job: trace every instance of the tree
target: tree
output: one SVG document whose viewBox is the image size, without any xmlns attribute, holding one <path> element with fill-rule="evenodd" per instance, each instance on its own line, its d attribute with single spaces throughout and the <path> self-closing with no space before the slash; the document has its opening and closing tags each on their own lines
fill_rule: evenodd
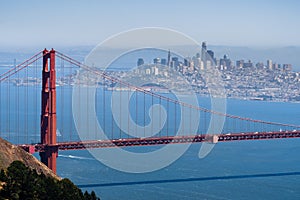
<svg viewBox="0 0 300 200">
<path fill-rule="evenodd" d="M 101 199 L 97 197 L 94 191 L 90 192 L 92 193 L 90 194 L 86 191 L 85 190 L 84 196 L 84 200 L 99 200 Z"/>
<path fill-rule="evenodd" d="M 92 191 L 90 197 L 91 195 L 91 200 L 99 200 L 101 199 L 97 197 L 94 191 Z"/>
<path fill-rule="evenodd" d="M 76 186 L 68 179 L 67 180 L 66 178 L 59 182 L 60 189 L 61 191 L 60 196 L 61 197 L 57 199 L 60 199 L 70 200 L 79 199 L 83 199 L 83 194 L 81 190 Z"/>
<path fill-rule="evenodd" d="M 50 200 L 54 199 L 75 200 L 100 200 L 93 191 L 90 195 L 87 191 L 84 193 L 68 179 L 64 179 L 60 181 L 50 177 L 47 177 L 43 174 L 39 174 L 34 170 L 32 170 L 25 166 L 22 162 L 18 161 L 14 161 L 8 168 L 6 173 L 2 169 L 0 175 L 1 180 L 5 183 L 2 190 L 0 190 L 0 199 L 28 199 L 37 200 L 41 199 Z"/>
<path fill-rule="evenodd" d="M 1 168 L 0 175 L 0 182 L 6 182 L 6 178 L 7 178 L 4 170 L 2 169 Z"/>
</svg>

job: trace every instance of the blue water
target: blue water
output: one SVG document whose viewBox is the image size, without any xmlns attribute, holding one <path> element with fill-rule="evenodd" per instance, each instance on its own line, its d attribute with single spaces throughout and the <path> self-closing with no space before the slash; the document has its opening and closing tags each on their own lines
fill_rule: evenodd
<svg viewBox="0 0 300 200">
<path fill-rule="evenodd" d="M 198 154 L 201 144 L 193 144 L 180 158 L 170 165 L 160 170 L 148 173 L 134 174 L 117 171 L 108 167 L 96 160 L 86 150 L 74 151 L 60 151 L 57 163 L 57 172 L 59 176 L 68 178 L 84 190 L 94 190 L 101 199 L 131 199 L 135 200 L 142 199 L 247 199 L 300 199 L 300 139 L 281 139 L 279 140 L 249 141 L 218 143 L 209 155 L 203 159 L 198 159 Z M 32 121 L 39 121 L 40 108 L 36 106 L 40 95 L 40 87 L 20 87 L 4 85 L 0 86 L 1 128 L 1 136 L 16 143 L 24 140 L 28 142 L 39 142 L 39 123 L 33 124 Z M 227 113 L 263 120 L 293 124 L 300 124 L 300 104 L 292 103 L 253 101 L 227 99 Z M 58 87 L 58 110 L 64 110 L 58 116 L 58 127 L 63 137 L 58 140 L 76 139 L 77 135 L 69 135 L 70 132 L 74 132 L 75 128 L 70 116 L 71 104 L 67 97 L 60 96 L 64 94 L 69 97 L 73 89 L 66 87 Z M 137 152 L 147 152 L 158 149 L 156 147 L 130 147 L 125 150 Z M 203 105 L 209 107 L 211 101 L 207 98 L 199 97 Z M 12 135 L 21 133 L 25 136 L 15 139 Z M 98 113 L 100 124 L 102 115 Z M 96 94 L 101 96 L 102 90 Z M 9 109 L 13 116 L 8 115 Z M 109 111 L 104 114 L 109 115 Z M 160 162 L 156 160 L 152 162 Z"/>
<path fill-rule="evenodd" d="M 109 168 L 96 161 L 88 158 L 92 158 L 86 151 L 62 152 L 58 160 L 58 175 L 69 178 L 84 189 L 93 190 L 103 199 L 214 199 L 300 199 L 300 179 L 299 175 L 300 171 L 300 159 L 298 154 L 300 146 L 300 139 L 292 139 L 290 140 L 263 141 L 219 143 L 209 156 L 202 160 L 198 159 L 197 155 L 199 148 L 199 144 L 194 144 L 181 158 L 171 165 L 161 170 L 155 172 L 144 174 L 131 174 L 119 172 Z M 291 175 L 277 176 L 281 173 L 291 173 L 296 171 L 297 175 Z M 69 155 L 79 156 L 81 158 L 68 158 Z M 240 178 L 232 178 L 232 176 L 239 176 Z M 249 175 L 253 175 L 253 177 L 246 177 Z M 255 177 L 258 175 L 262 175 L 262 177 Z M 116 182 L 114 186 L 109 185 Z M 158 181 L 152 184 L 151 181 Z"/>
<path fill-rule="evenodd" d="M 93 190 L 103 199 L 200 199 L 295 199 L 300 199 L 300 139 L 283 139 L 279 140 L 250 141 L 218 143 L 210 154 L 202 160 L 198 158 L 199 149 L 201 144 L 193 144 L 183 156 L 171 165 L 158 171 L 140 174 L 132 174 L 117 171 L 106 166 L 96 160 L 86 151 L 76 151 L 60 152 L 58 159 L 58 174 L 63 177 L 68 177 L 83 189 L 89 190 Z M 228 99 L 228 113 L 261 119 L 264 120 L 298 124 L 300 120 L 300 113 L 299 104 L 288 103 L 247 101 Z M 155 147 L 142 147 L 140 151 L 150 150 Z M 133 147 L 126 150 L 136 149 L 141 147 Z"/>
</svg>

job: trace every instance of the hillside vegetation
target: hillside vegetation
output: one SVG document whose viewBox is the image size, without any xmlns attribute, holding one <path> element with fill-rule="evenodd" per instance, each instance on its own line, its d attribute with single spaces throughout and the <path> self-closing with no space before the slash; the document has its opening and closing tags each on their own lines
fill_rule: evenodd
<svg viewBox="0 0 300 200">
<path fill-rule="evenodd" d="M 21 200 L 25 199 L 36 200 L 51 200 L 55 199 L 72 200 L 100 200 L 93 191 L 90 193 L 86 192 L 84 193 L 68 179 L 62 179 L 54 174 L 50 169 L 39 161 L 33 156 L 22 149 L 0 138 L 0 200 Z"/>
</svg>

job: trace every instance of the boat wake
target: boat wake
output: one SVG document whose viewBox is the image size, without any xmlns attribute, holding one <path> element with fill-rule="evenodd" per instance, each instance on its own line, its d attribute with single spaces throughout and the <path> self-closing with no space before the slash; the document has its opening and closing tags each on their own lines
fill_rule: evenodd
<svg viewBox="0 0 300 200">
<path fill-rule="evenodd" d="M 85 157 L 78 156 L 68 155 L 57 155 L 60 157 L 73 159 L 86 160 L 95 160 L 93 158 Z"/>
</svg>

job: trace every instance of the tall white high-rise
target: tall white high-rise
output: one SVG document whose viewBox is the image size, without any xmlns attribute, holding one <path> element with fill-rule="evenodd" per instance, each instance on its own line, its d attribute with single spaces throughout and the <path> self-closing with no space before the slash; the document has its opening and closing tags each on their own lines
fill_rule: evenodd
<svg viewBox="0 0 300 200">
<path fill-rule="evenodd" d="M 273 67 L 272 60 L 267 60 L 267 67 L 269 70 L 273 70 Z"/>
</svg>

